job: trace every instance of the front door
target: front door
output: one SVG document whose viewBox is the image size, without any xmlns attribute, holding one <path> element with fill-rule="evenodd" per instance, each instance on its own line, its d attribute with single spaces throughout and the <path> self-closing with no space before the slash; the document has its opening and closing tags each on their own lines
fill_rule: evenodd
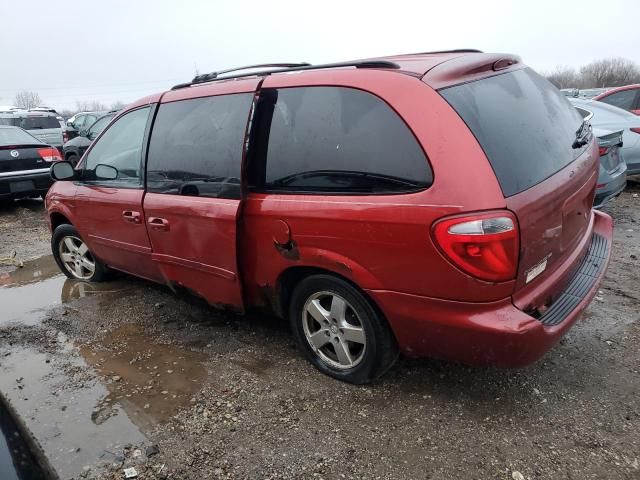
<svg viewBox="0 0 640 480">
<path fill-rule="evenodd" d="M 107 265 L 126 272 L 160 282 L 162 277 L 157 266 L 151 259 L 151 245 L 147 234 L 142 206 L 144 193 L 142 177 L 142 157 L 145 134 L 151 108 L 147 106 L 127 113 L 114 122 L 95 143 L 83 159 L 81 180 L 78 184 L 76 198 L 83 206 L 78 212 L 77 228 L 95 256 Z"/>
<path fill-rule="evenodd" d="M 235 82 L 231 93 L 228 84 L 203 87 L 206 97 L 193 98 L 190 89 L 177 90 L 165 95 L 159 107 L 151 135 L 147 160 L 147 193 L 144 199 L 146 223 L 153 251 L 152 257 L 170 284 L 184 287 L 212 303 L 242 310 L 243 304 L 237 257 L 237 224 L 241 201 L 241 170 L 246 132 L 257 83 L 254 79 Z"/>
</svg>

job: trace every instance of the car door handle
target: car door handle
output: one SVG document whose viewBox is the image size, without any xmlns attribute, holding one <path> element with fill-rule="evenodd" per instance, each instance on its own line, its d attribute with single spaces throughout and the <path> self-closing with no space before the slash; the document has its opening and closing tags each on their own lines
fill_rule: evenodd
<svg viewBox="0 0 640 480">
<path fill-rule="evenodd" d="M 148 219 L 148 223 L 153 230 L 169 231 L 169 223 L 166 219 L 158 217 L 149 217 Z"/>
<path fill-rule="evenodd" d="M 141 223 L 141 216 L 140 212 L 134 211 L 123 211 L 122 213 L 122 217 L 126 222 L 138 224 Z"/>
</svg>

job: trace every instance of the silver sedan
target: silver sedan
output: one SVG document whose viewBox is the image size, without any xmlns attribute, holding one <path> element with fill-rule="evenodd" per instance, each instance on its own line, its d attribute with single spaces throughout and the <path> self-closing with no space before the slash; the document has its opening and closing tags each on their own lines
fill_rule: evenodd
<svg viewBox="0 0 640 480">
<path fill-rule="evenodd" d="M 623 130 L 623 145 L 621 151 L 623 157 L 627 165 L 627 175 L 636 175 L 640 174 L 640 116 L 635 115 L 617 107 L 601 102 L 578 98 L 568 97 L 568 100 L 577 108 L 594 114 L 591 120 L 592 126 L 605 130 L 614 131 Z"/>
</svg>

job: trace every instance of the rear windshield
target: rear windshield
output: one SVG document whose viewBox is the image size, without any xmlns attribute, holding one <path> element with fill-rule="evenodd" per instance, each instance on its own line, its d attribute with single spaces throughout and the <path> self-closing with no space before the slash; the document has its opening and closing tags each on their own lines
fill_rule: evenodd
<svg viewBox="0 0 640 480">
<path fill-rule="evenodd" d="M 17 126 L 26 130 L 61 128 L 60 123 L 54 116 L 42 116 L 40 117 L 24 117 L 4 118 L 0 118 L 0 125 L 8 125 Z"/>
<path fill-rule="evenodd" d="M 581 116 L 558 89 L 532 70 L 528 68 L 444 89 L 439 92 L 462 118 L 477 138 L 494 170 L 505 197 L 517 194 L 543 181 L 575 160 L 587 147 L 573 149 L 572 145 L 583 120 Z"/>
<path fill-rule="evenodd" d="M 28 133 L 23 130 L 16 128 L 0 128 L 0 147 L 8 146 L 27 145 L 33 145 L 42 143 Z"/>
</svg>

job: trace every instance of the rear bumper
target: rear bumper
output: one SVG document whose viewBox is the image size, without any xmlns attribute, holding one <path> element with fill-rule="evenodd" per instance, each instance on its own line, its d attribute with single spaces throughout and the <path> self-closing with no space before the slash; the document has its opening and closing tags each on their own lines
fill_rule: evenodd
<svg viewBox="0 0 640 480">
<path fill-rule="evenodd" d="M 593 241 L 576 274 L 563 293 L 543 317 L 537 319 L 515 307 L 510 298 L 488 303 L 471 303 L 437 299 L 387 291 L 372 290 L 367 291 L 387 316 L 401 348 L 406 355 L 417 357 L 436 357 L 470 364 L 515 367 L 527 365 L 537 360 L 555 344 L 575 323 L 596 294 L 606 271 L 611 251 L 613 225 L 610 216 L 594 211 Z M 593 266 L 592 255 L 599 255 L 598 267 Z M 552 313 L 552 322 L 544 319 Z"/>
<path fill-rule="evenodd" d="M 36 194 L 47 191 L 54 181 L 51 178 L 49 168 L 44 168 L 31 171 L 10 172 L 0 174 L 0 198 L 14 198 Z M 18 182 L 31 182 L 30 186 L 25 187 L 24 184 L 16 189 Z"/>
</svg>

